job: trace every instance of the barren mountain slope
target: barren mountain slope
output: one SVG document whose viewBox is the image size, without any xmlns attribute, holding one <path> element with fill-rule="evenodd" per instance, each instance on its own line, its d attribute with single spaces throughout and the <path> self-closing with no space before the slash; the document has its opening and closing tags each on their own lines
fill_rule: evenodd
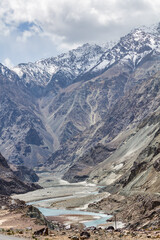
<svg viewBox="0 0 160 240">
<path fill-rule="evenodd" d="M 117 107 L 116 102 L 120 102 L 124 95 L 136 85 L 143 83 L 160 70 L 159 47 L 160 38 L 158 25 L 151 29 L 143 28 L 135 29 L 115 44 L 108 47 L 101 47 L 97 45 L 86 44 L 78 48 L 53 58 L 44 59 L 34 63 L 20 64 L 11 71 L 2 65 L 0 67 L 0 74 L 1 90 L 0 105 L 1 115 L 0 113 L 1 127 L 0 150 L 9 161 L 14 163 L 35 166 L 43 165 L 43 164 L 53 152 L 53 168 L 61 163 L 62 171 L 75 161 L 91 147 L 100 142 L 103 143 L 110 141 L 131 123 L 135 124 L 145 116 L 145 112 L 141 114 L 139 118 L 130 113 L 126 119 L 116 119 L 114 116 L 114 106 Z M 54 161 L 55 156 L 61 158 Z M 62 166 L 66 160 L 65 167 Z"/>
<path fill-rule="evenodd" d="M 25 183 L 23 182 L 17 177 L 16 176 L 13 171 L 12 171 L 7 163 L 6 159 L 0 154 L 0 173 L 1 171 L 0 180 L 0 194 L 5 195 L 10 195 L 13 193 L 24 193 L 30 191 L 36 190 L 36 189 L 40 188 L 40 186 L 33 184 L 29 183 Z"/>
</svg>

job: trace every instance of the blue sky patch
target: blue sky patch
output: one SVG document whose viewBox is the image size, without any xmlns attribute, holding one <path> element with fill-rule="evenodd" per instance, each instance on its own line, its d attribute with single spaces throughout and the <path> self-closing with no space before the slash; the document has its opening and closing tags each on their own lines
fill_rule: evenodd
<svg viewBox="0 0 160 240">
<path fill-rule="evenodd" d="M 37 24 L 35 24 L 32 22 L 22 22 L 24 23 L 20 23 L 18 27 L 18 31 L 22 32 L 27 31 L 29 31 L 32 27 L 36 25 Z"/>
</svg>

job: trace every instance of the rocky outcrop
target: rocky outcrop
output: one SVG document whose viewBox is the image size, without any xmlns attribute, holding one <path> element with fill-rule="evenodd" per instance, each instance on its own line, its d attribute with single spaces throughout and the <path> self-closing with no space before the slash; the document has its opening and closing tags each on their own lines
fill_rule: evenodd
<svg viewBox="0 0 160 240">
<path fill-rule="evenodd" d="M 148 166 L 146 162 L 139 162 L 141 163 L 134 162 L 132 167 L 131 168 L 129 172 L 129 176 L 123 178 L 119 181 L 120 185 L 121 183 L 123 188 L 128 184 L 138 175 L 142 172 L 146 170 Z"/>
<path fill-rule="evenodd" d="M 160 196 L 156 195 L 137 194 L 133 196 L 127 196 L 127 197 L 120 195 L 112 195 L 107 198 L 100 201 L 96 203 L 92 204 L 89 205 L 89 209 L 95 210 L 100 209 L 106 212 L 107 213 L 114 215 L 116 214 L 117 220 L 118 221 L 122 221 L 126 224 L 126 228 L 135 229 L 159 229 L 160 225 Z M 113 220 L 114 222 L 114 217 Z"/>
<path fill-rule="evenodd" d="M 10 168 L 6 161 L 4 157 L 0 154 L 0 170 L 1 174 L 0 177 L 0 194 L 5 195 L 10 195 L 14 193 L 24 193 L 26 192 L 35 190 L 41 188 L 40 186 L 33 183 L 26 183 L 20 180 L 14 173 Z"/>
<path fill-rule="evenodd" d="M 160 159 L 158 159 L 154 162 L 153 166 L 158 173 L 160 170 Z"/>
<path fill-rule="evenodd" d="M 35 224 L 39 225 L 43 225 L 49 227 L 50 229 L 54 229 L 54 227 L 52 223 L 47 220 L 39 210 L 35 207 L 31 205 L 26 205 L 26 203 L 25 202 L 18 199 L 14 199 L 14 200 L 10 197 L 5 195 L 1 195 L 0 193 L 0 209 L 7 210 L 11 213 L 13 214 L 13 213 L 17 214 L 17 213 L 21 214 L 21 219 L 22 217 L 24 218 L 28 217 L 32 219 L 34 219 Z"/>
<path fill-rule="evenodd" d="M 98 145 L 90 149 L 86 154 L 79 158 L 73 166 L 64 174 L 63 179 L 68 181 L 71 182 L 77 182 L 84 181 L 88 178 L 90 173 L 96 165 L 102 162 L 112 154 L 116 149 L 105 146 L 101 144 L 98 144 Z"/>
<path fill-rule="evenodd" d="M 29 206 L 27 206 L 26 212 L 26 216 L 30 216 L 28 217 L 36 219 L 36 223 L 38 224 L 45 225 L 51 229 L 54 229 L 54 224 L 53 226 L 52 222 L 48 221 L 40 211 L 35 207 L 31 205 Z"/>
<path fill-rule="evenodd" d="M 39 178 L 38 176 L 33 169 L 30 169 L 24 166 L 15 166 L 12 165 L 10 166 L 13 172 L 14 172 L 14 176 L 15 174 L 21 181 L 34 183 L 38 182 Z"/>
</svg>

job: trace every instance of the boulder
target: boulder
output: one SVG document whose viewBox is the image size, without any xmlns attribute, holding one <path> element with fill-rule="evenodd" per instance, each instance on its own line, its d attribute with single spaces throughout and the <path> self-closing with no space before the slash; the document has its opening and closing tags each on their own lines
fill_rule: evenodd
<svg viewBox="0 0 160 240">
<path fill-rule="evenodd" d="M 80 233 L 80 238 L 81 240 L 84 239 L 89 239 L 90 237 L 90 233 L 86 231 L 84 231 Z"/>
<path fill-rule="evenodd" d="M 158 159 L 154 162 L 153 166 L 154 168 L 158 173 L 160 170 L 160 159 Z"/>
<path fill-rule="evenodd" d="M 34 235 L 37 235 L 48 236 L 48 228 L 43 228 L 34 232 Z"/>
</svg>

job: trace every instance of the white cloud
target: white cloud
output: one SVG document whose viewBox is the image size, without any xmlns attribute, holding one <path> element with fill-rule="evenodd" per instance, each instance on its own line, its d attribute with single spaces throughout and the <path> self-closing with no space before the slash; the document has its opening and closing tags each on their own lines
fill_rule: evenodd
<svg viewBox="0 0 160 240">
<path fill-rule="evenodd" d="M 3 64 L 4 65 L 8 67 L 8 68 L 12 68 L 14 66 L 10 59 L 9 58 L 5 58 L 7 59 L 4 59 Z"/>
<path fill-rule="evenodd" d="M 11 42 L 10 44 L 17 46 L 21 41 L 24 44 L 23 48 L 24 52 L 26 45 L 26 51 L 24 54 L 31 49 L 33 38 L 37 40 L 37 44 L 44 44 L 50 43 L 51 54 L 53 49 L 58 49 L 62 50 L 71 48 L 80 44 L 87 42 L 104 42 L 108 40 L 116 39 L 126 33 L 132 28 L 138 25 L 151 24 L 159 21 L 160 3 L 158 0 L 104 0 L 78 0 L 80 1 L 72 0 L 37 0 L 0 0 L 0 38 L 4 39 L 9 36 L 17 42 Z M 23 32 L 19 31 L 18 26 L 25 22 L 36 24 L 25 30 Z M 45 46 L 41 49 L 48 51 L 49 46 Z"/>
</svg>

